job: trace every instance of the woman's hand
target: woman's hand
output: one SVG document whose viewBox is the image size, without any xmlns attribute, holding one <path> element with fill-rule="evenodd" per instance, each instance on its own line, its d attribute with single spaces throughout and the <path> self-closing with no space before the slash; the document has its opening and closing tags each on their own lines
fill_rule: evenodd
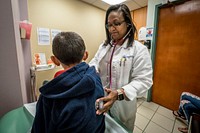
<svg viewBox="0 0 200 133">
<path fill-rule="evenodd" d="M 108 95 L 104 97 L 98 99 L 96 100 L 97 104 L 99 101 L 103 101 L 104 104 L 102 109 L 98 109 L 96 112 L 96 114 L 101 115 L 99 114 L 105 113 L 109 110 L 117 99 L 118 95 L 118 92 L 115 90 L 113 90 L 109 88 L 105 88 L 105 92 L 106 91 Z"/>
</svg>

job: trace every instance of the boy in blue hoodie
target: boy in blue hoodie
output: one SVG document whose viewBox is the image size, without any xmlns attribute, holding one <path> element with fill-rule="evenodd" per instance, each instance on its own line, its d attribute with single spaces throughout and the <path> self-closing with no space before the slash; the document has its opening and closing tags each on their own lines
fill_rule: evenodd
<svg viewBox="0 0 200 133">
<path fill-rule="evenodd" d="M 95 100 L 105 95 L 102 86 L 100 78 L 96 71 L 94 67 L 89 67 L 89 65 L 81 61 L 87 59 L 88 54 L 85 49 L 85 45 L 83 39 L 77 34 L 73 32 L 61 32 L 54 38 L 52 46 L 52 51 L 54 55 L 51 58 L 54 63 L 59 66 L 60 65 L 65 69 L 60 73 L 52 80 L 40 88 L 40 96 L 36 108 L 36 114 L 32 128 L 32 133 L 103 133 L 105 129 L 104 115 L 96 115 Z"/>
</svg>

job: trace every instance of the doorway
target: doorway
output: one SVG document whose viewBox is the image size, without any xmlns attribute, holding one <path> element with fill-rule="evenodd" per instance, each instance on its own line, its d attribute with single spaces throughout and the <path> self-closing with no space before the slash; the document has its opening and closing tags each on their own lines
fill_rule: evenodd
<svg viewBox="0 0 200 133">
<path fill-rule="evenodd" d="M 155 31 L 156 33 L 155 37 L 155 41 L 152 51 L 154 59 L 153 60 L 154 75 L 153 79 L 154 83 L 152 89 L 152 101 L 172 110 L 177 110 L 179 105 L 180 100 L 180 96 L 183 91 L 187 91 L 200 96 L 200 41 L 200 18 L 200 0 L 192 0 L 190 1 L 186 1 L 179 3 L 170 3 L 163 6 L 159 5 L 156 7 L 157 13 L 157 22 Z"/>
</svg>

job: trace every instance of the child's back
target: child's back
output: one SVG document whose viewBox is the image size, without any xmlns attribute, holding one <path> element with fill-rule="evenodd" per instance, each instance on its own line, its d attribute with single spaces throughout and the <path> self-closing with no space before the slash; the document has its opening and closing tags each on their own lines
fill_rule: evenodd
<svg viewBox="0 0 200 133">
<path fill-rule="evenodd" d="M 84 62 L 80 63 L 75 62 L 74 65 L 66 64 L 61 64 L 65 70 L 67 67 L 65 66 L 70 66 L 67 71 L 64 72 L 40 88 L 41 95 L 38 101 L 36 111 L 36 115 L 32 129 L 32 132 L 40 133 L 54 133 L 58 132 L 69 133 L 76 133 L 80 132 L 87 133 L 103 133 L 105 129 L 104 115 L 96 115 L 95 102 L 97 98 L 104 96 L 104 93 L 99 75 L 96 72 L 94 67 L 89 67 L 89 65 Z M 70 40 L 70 42 L 73 42 L 75 40 Z M 71 32 L 66 34 L 72 34 Z M 61 35 L 65 33 L 61 33 Z"/>
</svg>

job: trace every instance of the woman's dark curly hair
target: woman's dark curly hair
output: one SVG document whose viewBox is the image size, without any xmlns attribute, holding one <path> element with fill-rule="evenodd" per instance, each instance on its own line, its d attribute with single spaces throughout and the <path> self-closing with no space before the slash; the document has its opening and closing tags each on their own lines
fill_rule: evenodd
<svg viewBox="0 0 200 133">
<path fill-rule="evenodd" d="M 128 47 L 132 46 L 132 44 L 134 40 L 134 35 L 136 31 L 136 28 L 132 21 L 131 14 L 129 8 L 124 4 L 117 4 L 115 5 L 110 6 L 106 12 L 105 24 L 106 25 L 108 21 L 108 17 L 111 12 L 114 11 L 121 11 L 123 13 L 123 17 L 124 17 L 126 23 L 129 25 L 127 29 L 127 31 L 128 33 L 130 29 L 130 33 L 129 33 L 126 38 L 129 38 L 128 45 Z M 110 45 L 111 40 L 112 40 L 109 32 L 107 28 L 106 27 L 105 25 L 106 37 L 106 40 L 104 44 L 106 47 L 109 43 Z"/>
</svg>

